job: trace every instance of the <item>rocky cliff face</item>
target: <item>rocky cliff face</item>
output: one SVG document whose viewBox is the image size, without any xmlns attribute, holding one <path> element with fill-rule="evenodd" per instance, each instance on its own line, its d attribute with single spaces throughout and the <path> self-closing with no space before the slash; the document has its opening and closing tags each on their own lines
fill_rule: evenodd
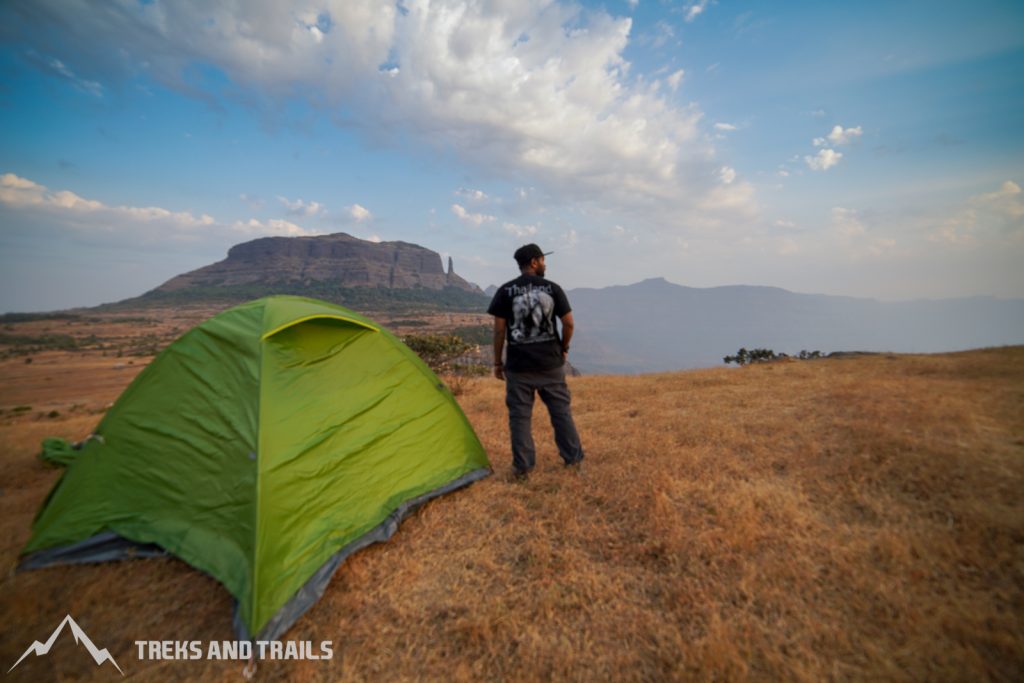
<svg viewBox="0 0 1024 683">
<path fill-rule="evenodd" d="M 170 292 L 195 287 L 210 287 L 255 284 L 330 282 L 342 287 L 383 287 L 391 289 L 425 289 L 440 290 L 450 286 L 476 294 L 482 290 L 455 274 L 451 258 L 447 274 L 438 253 L 417 245 L 399 241 L 375 243 L 359 239 L 344 233 L 311 237 L 273 237 L 261 238 L 232 247 L 224 260 L 178 276 L 161 285 L 156 291 Z"/>
</svg>

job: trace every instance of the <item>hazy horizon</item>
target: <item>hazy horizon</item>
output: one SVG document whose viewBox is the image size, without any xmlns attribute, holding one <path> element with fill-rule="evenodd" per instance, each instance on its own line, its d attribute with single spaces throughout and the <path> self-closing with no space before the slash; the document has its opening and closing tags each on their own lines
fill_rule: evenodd
<svg viewBox="0 0 1024 683">
<path fill-rule="evenodd" d="M 991 295 L 980 295 L 957 297 L 900 299 L 885 299 L 874 297 L 859 297 L 840 294 L 825 294 L 821 292 L 800 292 L 770 285 L 743 283 L 724 284 L 699 287 L 674 281 L 661 276 L 654 276 L 631 282 L 611 284 L 600 287 L 576 287 L 568 288 L 569 293 L 578 290 L 582 291 L 615 288 L 628 288 L 651 281 L 664 281 L 671 285 L 690 289 L 703 290 L 734 288 L 765 289 L 776 289 L 792 294 L 806 296 L 821 296 L 839 299 L 852 299 L 878 302 L 884 304 L 893 304 L 927 302 L 958 301 L 974 299 L 991 299 L 1009 302 L 1024 301 L 1024 296 L 1014 297 L 1003 297 Z M 86 304 L 47 309 L 0 309 L 0 315 L 11 313 L 44 313 L 83 308 L 90 308 L 139 296 L 150 290 L 134 291 L 112 299 Z M 511 273 L 503 280 L 485 284 L 473 282 L 470 283 L 479 286 L 482 291 L 486 291 L 489 287 L 495 287 L 515 277 L 515 273 Z M 549 279 L 556 280 L 549 272 Z"/>
<path fill-rule="evenodd" d="M 624 285 L 655 277 L 699 288 L 739 284 L 886 301 L 975 297 L 1024 298 L 1024 139 L 1017 120 L 1024 109 L 1024 4 L 995 0 L 965 5 L 932 2 L 776 3 L 650 0 L 489 2 L 390 0 L 253 5 L 240 0 L 116 3 L 103 10 L 54 0 L 13 0 L 0 5 L 0 116 L 4 154 L 0 164 L 0 311 L 36 311 L 95 305 L 140 294 L 181 273 L 221 260 L 232 245 L 261 236 L 348 233 L 364 239 L 414 242 L 454 259 L 456 272 L 484 288 L 514 276 L 513 249 L 528 241 L 550 250 L 549 275 L 567 289 Z"/>
</svg>

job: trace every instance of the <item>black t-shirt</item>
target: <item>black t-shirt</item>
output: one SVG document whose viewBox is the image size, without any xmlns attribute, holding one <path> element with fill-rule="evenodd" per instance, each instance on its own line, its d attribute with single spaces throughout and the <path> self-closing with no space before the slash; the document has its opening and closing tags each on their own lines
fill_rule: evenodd
<svg viewBox="0 0 1024 683">
<path fill-rule="evenodd" d="M 545 370 L 561 367 L 564 362 L 560 337 L 555 320 L 568 314 L 571 310 L 566 295 L 560 286 L 541 277 L 533 275 L 523 275 L 498 288 L 488 309 L 488 314 L 506 319 L 506 336 L 507 354 L 505 368 L 513 372 L 526 372 L 534 370 Z"/>
</svg>

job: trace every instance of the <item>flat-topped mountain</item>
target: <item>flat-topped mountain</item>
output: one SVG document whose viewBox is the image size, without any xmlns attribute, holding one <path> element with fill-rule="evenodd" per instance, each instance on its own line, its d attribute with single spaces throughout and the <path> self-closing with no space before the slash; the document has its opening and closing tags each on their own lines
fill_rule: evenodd
<svg viewBox="0 0 1024 683">
<path fill-rule="evenodd" d="M 157 288 L 155 292 L 175 292 L 194 288 L 231 287 L 254 285 L 329 283 L 338 288 L 379 287 L 390 289 L 416 289 L 441 290 L 451 287 L 471 293 L 481 293 L 480 288 L 455 274 L 451 258 L 446 273 L 439 253 L 418 245 L 400 241 L 372 242 L 343 233 L 304 237 L 266 237 L 239 244 L 230 249 L 226 259 L 175 277 Z"/>
</svg>

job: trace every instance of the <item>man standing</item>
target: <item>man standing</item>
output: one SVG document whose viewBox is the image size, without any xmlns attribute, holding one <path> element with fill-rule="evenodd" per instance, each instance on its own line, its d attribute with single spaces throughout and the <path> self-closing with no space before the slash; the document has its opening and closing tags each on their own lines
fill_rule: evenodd
<svg viewBox="0 0 1024 683">
<path fill-rule="evenodd" d="M 536 244 L 526 244 L 514 253 L 521 276 L 499 287 L 487 311 L 494 316 L 494 377 L 506 381 L 506 404 L 508 408 L 513 458 L 513 476 L 524 480 L 535 465 L 535 449 L 531 431 L 531 420 L 535 393 L 539 394 L 549 413 L 559 454 L 567 466 L 578 466 L 584 455 L 571 413 L 569 388 L 566 383 L 564 366 L 569 350 L 574 328 L 573 317 L 566 295 L 560 286 L 546 279 L 545 254 Z M 562 333 L 560 338 L 555 322 L 556 316 L 562 323 Z M 501 356 L 507 341 L 507 356 L 503 365 Z"/>
</svg>

